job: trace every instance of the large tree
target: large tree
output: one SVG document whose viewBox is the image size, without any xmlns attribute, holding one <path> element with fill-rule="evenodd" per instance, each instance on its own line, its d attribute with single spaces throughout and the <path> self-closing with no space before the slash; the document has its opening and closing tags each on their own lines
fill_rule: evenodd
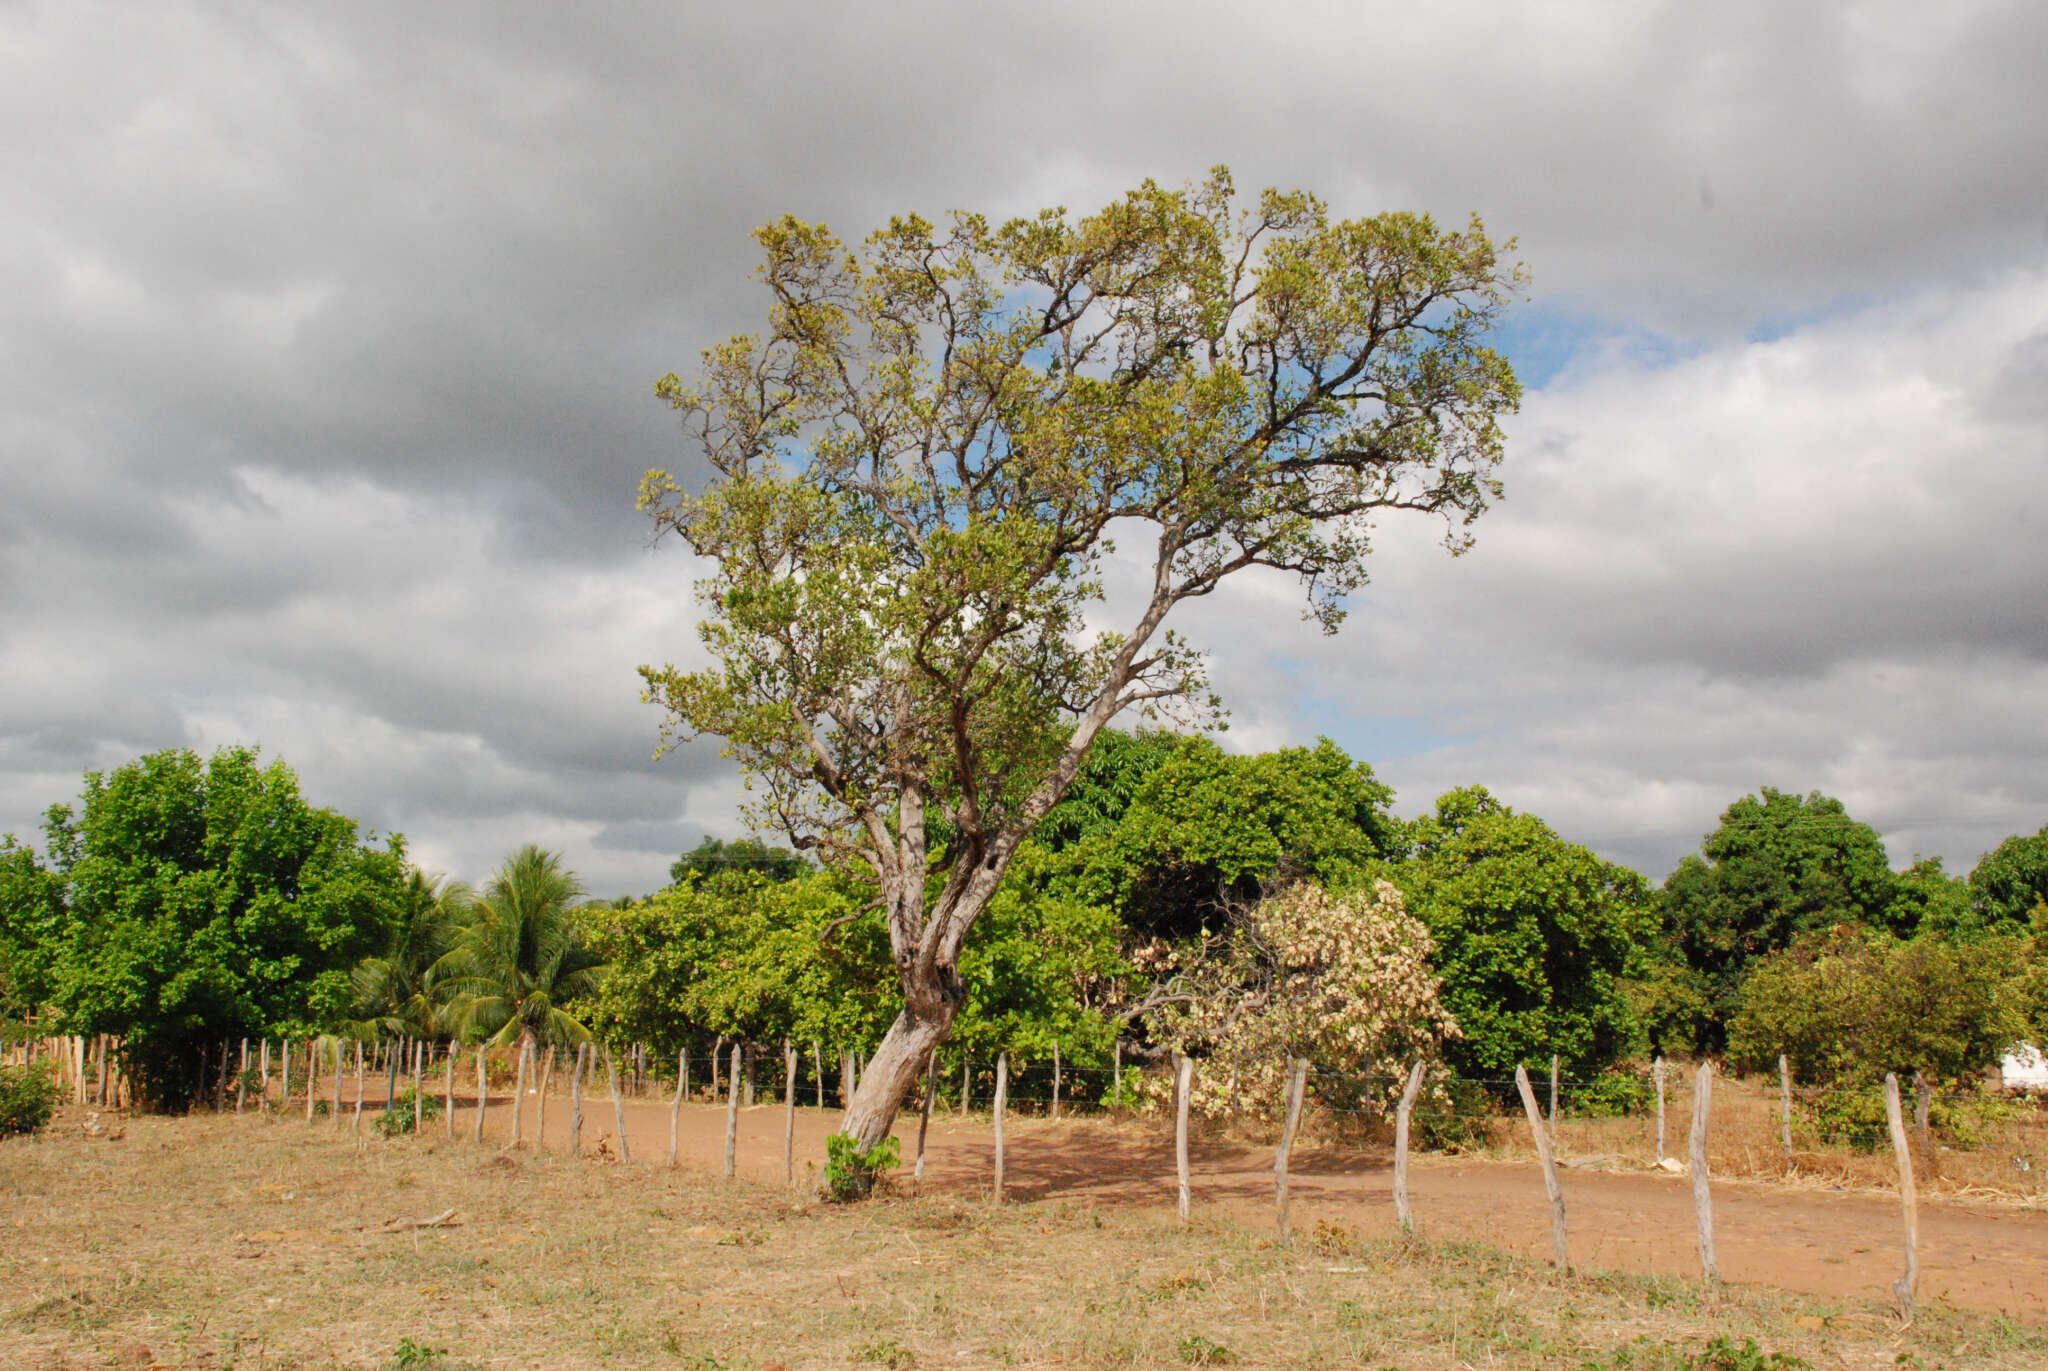
<svg viewBox="0 0 2048 1371">
<path fill-rule="evenodd" d="M 61 885 L 63 905 L 48 966 L 48 998 L 66 1030 L 120 1034 L 128 1071 L 143 1101 L 163 1109 L 183 1108 L 197 1092 L 221 1046 L 242 1037 L 300 1035 L 344 1021 L 352 1005 L 351 967 L 384 944 L 403 898 L 403 846 L 395 838 L 380 846 L 361 841 L 354 820 L 303 801 L 294 774 L 279 761 L 264 766 L 253 749 L 230 746 L 204 762 L 187 750 L 162 750 L 107 774 L 88 772 L 80 808 L 53 807 L 46 826 L 52 870 Z"/>
<path fill-rule="evenodd" d="M 1123 711 L 1169 708 L 1200 718 L 1215 708 L 1198 650 L 1165 626 L 1170 612 L 1250 567 L 1296 574 L 1307 587 L 1307 615 L 1332 632 L 1365 573 L 1372 520 L 1384 510 L 1441 515 L 1454 553 L 1497 488 L 1501 417 L 1520 397 L 1510 366 L 1484 340 L 1521 279 L 1476 221 L 1458 231 L 1406 212 L 1340 221 L 1311 195 L 1270 191 L 1242 206 L 1222 168 L 1196 186 L 1144 186 L 1084 218 L 1055 209 L 1000 225 L 960 212 L 941 225 L 902 216 L 853 249 L 823 226 L 786 218 L 757 232 L 771 305 L 766 331 L 706 350 L 699 380 L 659 382 L 713 474 L 700 491 L 650 471 L 641 505 L 706 561 L 701 635 L 711 666 L 643 668 L 649 696 L 668 710 L 670 736 L 720 735 L 755 787 L 758 819 L 830 863 L 865 866 L 880 889 L 902 1005 L 842 1126 L 860 1148 L 878 1142 L 964 1003 L 961 949 L 1024 839 L 1066 792 L 1099 733 Z"/>
</svg>

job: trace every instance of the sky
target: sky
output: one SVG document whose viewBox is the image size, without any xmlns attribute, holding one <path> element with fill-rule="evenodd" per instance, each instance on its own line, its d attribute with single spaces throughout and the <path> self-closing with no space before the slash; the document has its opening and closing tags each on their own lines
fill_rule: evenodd
<svg viewBox="0 0 2048 1371">
<path fill-rule="evenodd" d="M 1938 854 L 1955 870 L 2048 817 L 2048 7 L 2027 0 L 1890 3 L 890 5 L 221 4 L 0 1 L 0 829 L 28 836 L 82 776 L 160 748 L 255 744 L 294 767 L 308 798 L 405 837 L 421 864 L 476 881 L 522 842 L 558 848 L 596 894 L 647 891 L 703 835 L 737 836 L 740 781 L 709 740 L 654 758 L 660 714 L 640 702 L 636 665 L 694 657 L 693 560 L 633 509 L 640 473 L 692 459 L 652 383 L 765 315 L 748 231 L 788 212 L 858 236 L 896 212 L 1093 210 L 1148 177 L 1177 184 L 1227 162 L 1242 187 L 1302 187 L 1345 216 L 1411 208 L 1515 238 L 1532 283 L 1498 338 L 1529 387 L 1474 551 L 1449 559 L 1433 526 L 1387 521 L 1343 632 L 1322 637 L 1287 580 L 1247 575 L 1184 616 L 1233 715 L 1225 745 L 1247 751 L 1332 737 L 1396 788 L 1403 814 L 1476 782 L 1579 842 L 1661 880 L 1735 798 L 1764 786 L 1831 793 L 1883 835 L 1896 865 Z"/>
</svg>

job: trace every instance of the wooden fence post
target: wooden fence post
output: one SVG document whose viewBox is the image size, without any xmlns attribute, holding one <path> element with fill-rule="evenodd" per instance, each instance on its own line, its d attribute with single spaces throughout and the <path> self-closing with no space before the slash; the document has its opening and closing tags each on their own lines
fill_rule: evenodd
<svg viewBox="0 0 2048 1371">
<path fill-rule="evenodd" d="M 1917 1284 L 1917 1198 L 1912 1160 L 1904 1123 L 1898 1081 L 1895 1074 L 1887 1073 L 1884 1086 L 1887 1118 L 1899 1174 L 1901 1204 L 1906 1244 L 1906 1264 L 1904 1273 L 1893 1285 L 1904 1317 L 1911 1318 Z"/>
<path fill-rule="evenodd" d="M 516 1057 L 514 1100 L 511 1137 L 507 1147 L 517 1149 L 523 1144 L 523 1103 L 527 1084 L 529 1048 L 522 1034 Z"/>
<path fill-rule="evenodd" d="M 1705 1280 L 1711 1284 L 1718 1282 L 1718 1266 L 1714 1242 L 1710 1180 L 1706 1149 L 1712 1094 L 1713 1069 L 1711 1061 L 1701 1063 L 1696 1073 L 1694 1104 L 1690 1137 L 1689 1159 L 1698 1226 L 1698 1248 Z"/>
<path fill-rule="evenodd" d="M 1008 1079 L 1007 1052 L 999 1053 L 997 1061 L 993 1110 L 995 1165 L 993 1198 L 996 1205 L 1003 1203 L 1005 1172 L 1005 1149 L 1004 1124 Z"/>
<path fill-rule="evenodd" d="M 736 1168 L 737 1121 L 741 1086 L 740 1080 L 742 1057 L 742 1046 L 736 1042 L 731 1049 L 730 1068 L 728 1072 L 727 1107 L 723 1175 L 726 1180 L 734 1179 Z"/>
<path fill-rule="evenodd" d="M 938 1050 L 935 1044 L 928 1058 L 924 1095 L 922 1106 L 913 1179 L 921 1181 L 924 1172 L 926 1139 L 939 1080 Z"/>
<path fill-rule="evenodd" d="M 1121 1065 L 1122 1049 L 1120 1037 L 1115 1040 L 1113 1062 L 1113 1081 L 1112 1098 L 1118 1108 L 1122 1108 L 1121 1077 Z"/>
<path fill-rule="evenodd" d="M 335 1056 L 334 1075 L 331 1092 L 332 1096 L 330 1125 L 338 1128 L 341 1116 L 342 1092 L 342 1079 L 346 1070 L 346 1050 L 341 1040 L 335 1038 Z"/>
<path fill-rule="evenodd" d="M 1053 1066 L 1051 1110 L 1051 1117 L 1055 1120 L 1060 1119 L 1061 1102 L 1062 1066 L 1059 1045 L 1055 1041 L 1052 1048 Z"/>
<path fill-rule="evenodd" d="M 1288 1207 L 1289 1160 L 1298 1127 L 1302 1106 L 1308 1062 L 1298 1058 L 1290 1062 L 1287 1083 L 1285 1122 L 1275 1158 L 1277 1223 L 1280 1240 L 1283 1245 L 1292 1241 Z"/>
<path fill-rule="evenodd" d="M 476 1073 L 477 1077 L 477 1095 L 473 1131 L 473 1143 L 480 1145 L 483 1139 L 487 1093 L 487 1067 L 488 1043 L 479 1043 L 477 1049 Z"/>
<path fill-rule="evenodd" d="M 785 1038 L 785 1184 L 794 1185 L 794 1132 L 799 1052 L 790 1039 Z"/>
<path fill-rule="evenodd" d="M 556 1057 L 556 1047 L 551 1043 L 547 1049 L 539 1074 L 535 1148 L 546 1148 L 546 1119 L 548 1102 L 551 1090 L 552 1073 Z"/>
<path fill-rule="evenodd" d="M 1565 1206 L 1548 1135 L 1548 1129 L 1524 1066 L 1517 1064 L 1516 1083 L 1533 1136 L 1551 1212 L 1555 1266 L 1560 1270 L 1569 1270 Z"/>
<path fill-rule="evenodd" d="M 591 1050 L 589 1042 L 578 1045 L 571 1083 L 571 1150 L 573 1155 L 582 1156 L 580 1139 L 584 1121 L 582 1087 Z"/>
<path fill-rule="evenodd" d="M 261 1082 L 258 1104 L 258 1112 L 267 1112 L 268 1104 L 268 1089 L 270 1074 L 270 1047 L 266 1036 L 260 1040 L 260 1058 L 259 1075 Z M 100 1061 L 100 1102 L 104 1108 L 105 1102 L 105 1058 L 102 1050 Z"/>
<path fill-rule="evenodd" d="M 678 1159 L 680 1113 L 686 1095 L 687 1079 L 687 1049 L 679 1050 L 678 1065 L 678 1083 L 671 1109 L 671 1125 L 666 1166 L 672 1169 L 676 1167 Z"/>
<path fill-rule="evenodd" d="M 821 1110 L 825 1109 L 826 1097 L 826 1079 L 823 1067 L 822 1050 L 822 1042 L 814 1038 L 813 1045 L 816 1097 L 816 1107 Z"/>
<path fill-rule="evenodd" d="M 243 1111 L 246 1090 L 245 1079 L 248 1068 L 249 1046 L 247 1039 L 243 1037 L 240 1041 L 240 1052 L 235 1077 L 235 1113 L 239 1116 Z M 85 1101 L 84 1075 L 81 1069 L 79 1084 L 79 1101 L 82 1105 Z M 83 1064 L 83 1037 L 80 1041 L 81 1068 Z"/>
<path fill-rule="evenodd" d="M 610 1092 L 615 1114 L 615 1125 L 618 1134 L 620 1159 L 622 1163 L 631 1161 L 622 1102 L 618 1085 L 615 1059 L 608 1046 L 605 1053 Z"/>
<path fill-rule="evenodd" d="M 1397 1217 L 1405 1233 L 1412 1235 L 1415 1227 L 1407 1190 L 1407 1169 L 1411 1114 L 1423 1083 L 1425 1068 L 1424 1059 L 1418 1058 L 1411 1068 L 1396 1110 L 1393 1196 Z"/>
<path fill-rule="evenodd" d="M 363 1047 L 360 1038 L 355 1043 L 355 1096 L 352 1126 L 355 1133 L 360 1136 L 364 1093 L 365 1089 Z"/>
<path fill-rule="evenodd" d="M 281 1061 L 281 1086 L 279 1112 L 282 1113 L 290 1107 L 290 1078 L 291 1056 L 290 1040 L 286 1038 L 281 1041 L 280 1051 Z"/>
<path fill-rule="evenodd" d="M 1656 1096 L 1656 1161 L 1660 1167 L 1666 1156 L 1666 1117 L 1665 1066 L 1664 1059 L 1659 1055 L 1654 1059 L 1652 1072 Z"/>
<path fill-rule="evenodd" d="M 1791 1174 L 1793 1170 L 1793 1154 L 1791 1108 L 1791 1088 L 1788 1057 L 1781 1052 L 1778 1059 L 1780 1084 L 1781 1124 L 1781 1137 L 1786 1173 Z"/>
<path fill-rule="evenodd" d="M 451 1038 L 447 1046 L 444 1061 L 444 1129 L 447 1139 L 453 1140 L 455 1135 L 454 1106 L 454 1075 L 457 1052 L 457 1042 Z"/>
<path fill-rule="evenodd" d="M 1176 1131 L 1177 1203 L 1178 1216 L 1184 1222 L 1189 1218 L 1191 1203 L 1191 1183 L 1188 1146 L 1188 1125 L 1193 1074 L 1193 1061 L 1183 1054 L 1178 1057 L 1176 1064 L 1176 1099 L 1175 1103 Z"/>
</svg>

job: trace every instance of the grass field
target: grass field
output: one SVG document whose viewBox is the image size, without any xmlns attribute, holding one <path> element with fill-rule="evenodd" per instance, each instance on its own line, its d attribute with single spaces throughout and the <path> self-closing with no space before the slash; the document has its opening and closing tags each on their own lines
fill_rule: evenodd
<svg viewBox="0 0 2048 1371">
<path fill-rule="evenodd" d="M 557 1152 L 510 1154 L 437 1138 L 363 1141 L 271 1116 L 129 1120 L 119 1141 L 87 1138 L 68 1117 L 46 1139 L 0 1144 L 7 1241 L 0 1245 L 0 1365 L 11 1367 L 643 1367 L 1247 1366 L 1713 1368 L 1817 1366 L 2038 1367 L 2048 1363 L 2048 1336 L 1987 1315 L 1927 1310 L 1908 1328 L 1883 1307 L 1659 1277 L 1552 1273 L 1540 1263 L 1473 1245 L 1413 1246 L 1322 1225 L 1287 1247 L 1221 1213 L 1182 1226 L 1158 1206 L 1055 1201 L 991 1208 L 964 1198 L 898 1196 L 857 1208 L 822 1207 L 784 1189 L 655 1166 L 603 1164 Z M 455 1227 L 392 1226 L 454 1210 Z"/>
</svg>

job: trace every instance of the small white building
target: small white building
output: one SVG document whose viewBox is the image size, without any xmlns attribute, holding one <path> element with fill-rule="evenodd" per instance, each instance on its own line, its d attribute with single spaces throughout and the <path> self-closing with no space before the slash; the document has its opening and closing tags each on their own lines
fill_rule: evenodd
<svg viewBox="0 0 2048 1371">
<path fill-rule="evenodd" d="M 2048 1060 L 2036 1046 L 2026 1045 L 2004 1055 L 2000 1064 L 2000 1080 L 2004 1088 L 2040 1091 L 2048 1091 Z"/>
</svg>

